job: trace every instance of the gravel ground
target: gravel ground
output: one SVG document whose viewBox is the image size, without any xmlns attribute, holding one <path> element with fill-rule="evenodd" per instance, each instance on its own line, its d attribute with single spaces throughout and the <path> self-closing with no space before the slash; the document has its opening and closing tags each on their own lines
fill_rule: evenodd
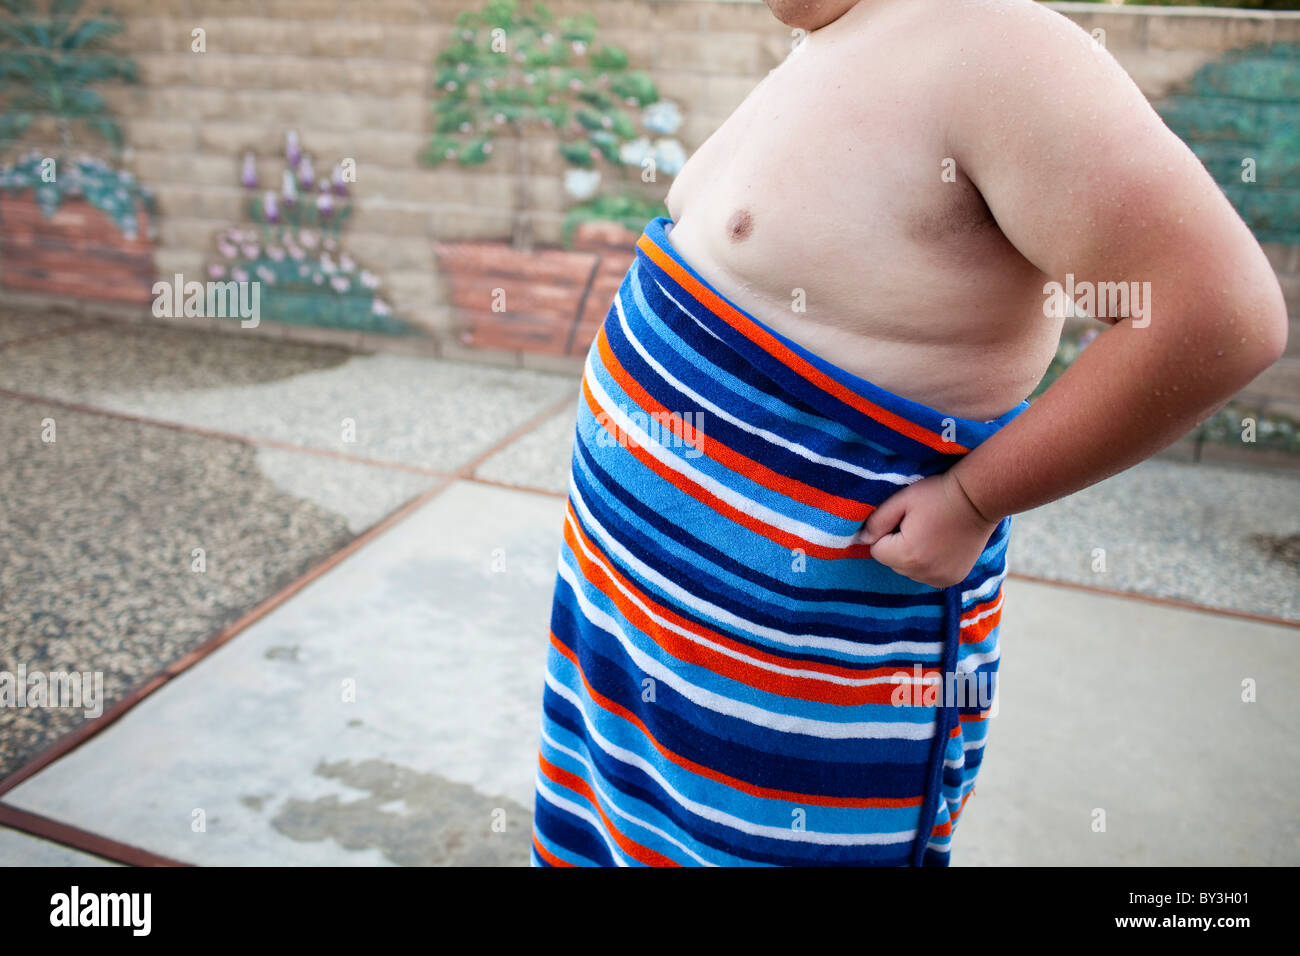
<svg viewBox="0 0 1300 956">
<path fill-rule="evenodd" d="M 148 327 L 128 331 L 112 329 L 25 345 L 6 354 L 0 364 L 0 386 L 127 413 L 266 440 L 274 440 L 366 458 L 452 472 L 543 408 L 577 389 L 572 376 L 395 355 L 350 356 L 340 350 L 245 338 L 235 335 Z"/>
<path fill-rule="evenodd" d="M 1011 570 L 1061 580 L 1285 618 L 1300 621 L 1300 476 L 1249 471 L 1233 467 L 1148 460 L 1121 474 L 1061 500 L 1014 517 L 1008 562 Z"/>
<path fill-rule="evenodd" d="M 435 480 L 303 454 L 266 453 L 246 445 L 0 398 L 0 541 L 0 670 L 103 672 L 104 709 L 150 676 L 349 541 L 357 531 Z M 0 775 L 13 770 L 85 719 L 84 708 L 0 707 Z M 54 420 L 55 442 L 42 442 L 43 420 Z M 193 571 L 194 548 L 204 549 L 205 570 Z"/>
</svg>

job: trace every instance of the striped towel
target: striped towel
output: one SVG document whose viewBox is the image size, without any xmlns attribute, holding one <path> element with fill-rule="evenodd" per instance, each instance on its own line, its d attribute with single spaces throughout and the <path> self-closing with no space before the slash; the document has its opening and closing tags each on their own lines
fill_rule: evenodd
<svg viewBox="0 0 1300 956">
<path fill-rule="evenodd" d="M 875 505 L 906 484 L 945 470 L 1027 407 L 1027 401 L 990 423 L 954 418 L 871 384 L 779 335 L 722 297 L 687 264 L 668 242 L 669 219 L 651 221 L 638 241 L 637 255 L 587 356 L 547 657 L 532 845 L 533 865 L 947 865 L 952 833 L 981 764 L 996 668 L 1009 516 L 999 524 L 975 568 L 959 586 L 940 589 L 913 582 L 871 559 L 868 547 L 852 540 Z"/>
</svg>

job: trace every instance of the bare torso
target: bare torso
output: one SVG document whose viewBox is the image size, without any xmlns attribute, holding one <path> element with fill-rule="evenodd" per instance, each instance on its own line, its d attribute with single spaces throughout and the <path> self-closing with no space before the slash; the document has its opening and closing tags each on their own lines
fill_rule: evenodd
<svg viewBox="0 0 1300 956">
<path fill-rule="evenodd" d="M 739 306 L 790 339 L 883 388 L 958 417 L 989 421 L 1012 408 L 1030 393 L 1052 360 L 1062 324 L 1042 314 L 1044 276 L 1003 236 L 976 189 L 959 169 L 945 178 L 947 94 L 961 65 L 927 55 L 927 18 L 904 3 L 880 11 L 863 4 L 812 34 L 753 90 L 737 110 L 694 153 L 668 192 L 667 206 L 674 223 L 668 240 L 704 278 Z"/>
</svg>

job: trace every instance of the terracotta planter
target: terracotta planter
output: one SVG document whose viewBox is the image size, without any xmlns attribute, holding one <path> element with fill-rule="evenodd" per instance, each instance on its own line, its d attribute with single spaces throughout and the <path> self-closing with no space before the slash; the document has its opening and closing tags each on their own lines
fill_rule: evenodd
<svg viewBox="0 0 1300 956">
<path fill-rule="evenodd" d="M 472 347 L 516 350 L 555 355 L 583 355 L 611 304 L 617 288 L 635 256 L 634 248 L 637 235 L 612 223 L 588 223 L 577 227 L 573 249 L 546 248 L 523 253 L 502 242 L 451 242 L 434 244 L 442 272 L 449 281 L 452 303 L 458 314 L 457 330 L 460 341 Z"/>
<path fill-rule="evenodd" d="M 141 209 L 137 215 L 137 239 L 127 239 L 110 218 L 83 198 L 64 201 L 52 217 L 46 218 L 30 192 L 15 194 L 0 191 L 0 284 L 9 289 L 128 303 L 150 303 L 153 298 L 151 289 L 155 276 L 147 213 Z"/>
</svg>

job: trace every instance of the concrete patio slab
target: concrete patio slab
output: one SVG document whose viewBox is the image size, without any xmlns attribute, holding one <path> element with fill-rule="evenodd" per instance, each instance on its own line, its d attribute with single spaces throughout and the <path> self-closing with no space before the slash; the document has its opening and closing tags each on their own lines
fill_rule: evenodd
<svg viewBox="0 0 1300 956">
<path fill-rule="evenodd" d="M 569 470 L 571 462 L 577 415 L 577 401 L 575 397 L 575 402 L 482 463 L 474 472 L 477 477 L 567 494 Z"/>
<path fill-rule="evenodd" d="M 118 865 L 109 861 L 6 827 L 0 827 L 0 866 L 10 867 L 31 866 L 65 867 L 105 867 Z"/>
<path fill-rule="evenodd" d="M 578 391 L 572 376 L 391 354 L 352 355 L 333 349 L 214 333 L 148 327 L 128 333 L 119 328 L 33 343 L 0 356 L 0 387 L 139 416 L 263 440 L 282 442 L 364 458 L 450 472 L 467 463 L 549 404 Z"/>
<path fill-rule="evenodd" d="M 1293 730 L 1300 719 L 1300 698 L 1293 692 L 1300 675 L 1299 632 L 1295 629 L 1015 580 L 1005 587 L 999 712 L 990 729 L 986 762 L 954 836 L 953 865 L 1297 865 L 1300 861 L 1300 826 L 1295 811 L 1300 784 L 1300 746 Z M 1243 682 L 1253 681 L 1257 700 L 1243 703 Z"/>
<path fill-rule="evenodd" d="M 208 864 L 526 864 L 547 630 L 564 503 L 552 497 L 461 482 L 448 488 L 190 670 L 148 697 L 114 725 L 5 795 L 6 802 L 178 860 Z"/>
</svg>

